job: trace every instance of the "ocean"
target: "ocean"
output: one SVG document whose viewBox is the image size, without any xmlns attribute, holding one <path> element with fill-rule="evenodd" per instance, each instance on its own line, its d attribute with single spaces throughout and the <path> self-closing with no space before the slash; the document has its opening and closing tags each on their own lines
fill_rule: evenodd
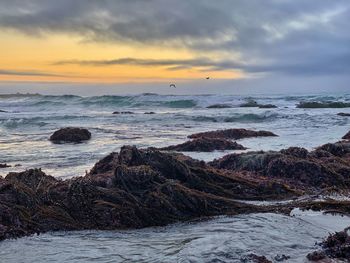
<svg viewBox="0 0 350 263">
<path fill-rule="evenodd" d="M 226 128 L 243 128 L 272 131 L 280 137 L 249 138 L 238 141 L 250 151 L 261 150 L 278 150 L 292 146 L 298 146 L 311 149 L 326 143 L 338 141 L 350 129 L 350 117 L 337 116 L 339 112 L 350 113 L 350 108 L 301 109 L 295 106 L 302 101 L 333 101 L 350 103 L 350 95 L 308 95 L 298 96 L 276 95 L 245 96 L 231 95 L 161 95 L 149 93 L 137 95 L 84 97 L 70 95 L 56 96 L 29 94 L 0 95 L 0 109 L 7 112 L 0 112 L 0 163 L 7 163 L 13 167 L 0 169 L 0 175 L 5 176 L 8 172 L 24 170 L 30 168 L 41 168 L 47 174 L 64 179 L 83 175 L 99 160 L 111 152 L 119 151 L 122 145 L 135 145 L 139 147 L 161 147 L 181 143 L 187 140 L 187 136 L 193 133 Z M 275 255 L 285 253 L 292 257 L 289 262 L 304 262 L 300 259 L 315 248 L 315 242 L 319 241 L 331 231 L 341 230 L 340 225 L 324 224 L 314 220 L 315 214 L 292 217 L 270 214 L 254 214 L 234 217 L 220 217 L 208 221 L 185 223 L 164 227 L 139 230 L 121 231 L 97 231 L 62 233 L 49 233 L 37 236 L 5 241 L 0 243 L 0 261 L 9 262 L 70 262 L 92 261 L 97 262 L 244 262 L 242 257 L 249 252 L 266 255 L 273 260 Z M 86 143 L 74 144 L 53 144 L 47 139 L 55 130 L 69 126 L 87 128 L 92 134 L 92 139 Z M 234 151 L 216 151 L 211 153 L 203 153 L 191 152 L 186 154 L 198 159 L 209 161 Z M 267 109 L 238 107 L 248 100 L 253 100 L 261 104 L 275 104 L 277 108 Z M 231 108 L 206 108 L 217 104 L 228 104 Z M 129 111 L 134 114 L 111 114 L 116 111 Z M 328 217 L 324 220 L 343 220 L 344 218 Z"/>
</svg>

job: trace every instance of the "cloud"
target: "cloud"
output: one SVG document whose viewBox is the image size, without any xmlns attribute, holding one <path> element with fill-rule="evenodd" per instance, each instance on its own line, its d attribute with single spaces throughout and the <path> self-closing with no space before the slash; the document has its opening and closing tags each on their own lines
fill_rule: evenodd
<svg viewBox="0 0 350 263">
<path fill-rule="evenodd" d="M 24 71 L 12 70 L 0 69 L 0 75 L 6 75 L 23 76 L 32 76 L 49 77 L 67 77 L 67 75 L 58 74 L 52 73 L 43 72 L 39 71 Z"/>
<path fill-rule="evenodd" d="M 177 1 L 167 0 L 59 0 L 40 0 L 14 1 L 0 0 L 0 28 L 14 30 L 36 37 L 54 33 L 78 35 L 84 41 L 126 43 L 132 45 L 149 45 L 179 47 L 188 49 L 196 58 L 192 60 L 144 60 L 136 58 L 121 58 L 110 60 L 101 60 L 83 61 L 73 60 L 60 63 L 90 64 L 95 66 L 119 65 L 168 66 L 169 70 L 193 67 L 203 67 L 221 70 L 239 69 L 249 73 L 267 72 L 273 74 L 304 75 L 309 76 L 323 74 L 350 74 L 350 2 L 346 0 L 249 0 L 223 0 L 219 1 L 205 0 L 181 0 Z M 225 54 L 215 60 L 203 58 L 203 53 L 213 58 L 220 54 Z"/>
</svg>

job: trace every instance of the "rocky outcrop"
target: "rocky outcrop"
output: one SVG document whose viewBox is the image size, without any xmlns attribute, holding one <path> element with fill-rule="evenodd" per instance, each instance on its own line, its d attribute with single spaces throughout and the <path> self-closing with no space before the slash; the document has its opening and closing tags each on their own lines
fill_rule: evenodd
<svg viewBox="0 0 350 263">
<path fill-rule="evenodd" d="M 346 140 L 350 140 L 350 130 L 347 134 L 342 137 L 342 139 Z"/>
<path fill-rule="evenodd" d="M 11 166 L 5 163 L 0 163 L 0 168 L 7 168 L 11 167 Z"/>
<path fill-rule="evenodd" d="M 111 114 L 134 114 L 134 112 L 128 111 L 115 111 Z"/>
<path fill-rule="evenodd" d="M 323 260 L 327 258 L 336 259 L 342 260 L 347 262 L 350 261 L 350 241 L 349 228 L 343 231 L 339 232 L 329 235 L 326 239 L 322 241 L 320 245 L 323 250 L 313 252 L 307 255 L 307 258 L 312 261 L 319 261 Z"/>
<path fill-rule="evenodd" d="M 350 113 L 345 113 L 342 112 L 337 114 L 339 116 L 346 117 L 350 117 Z"/>
<path fill-rule="evenodd" d="M 159 149 L 161 150 L 172 151 L 180 151 L 185 152 L 190 151 L 195 152 L 193 151 L 204 152 L 211 152 L 217 150 L 245 150 L 246 148 L 236 142 L 229 140 L 217 138 L 197 138 L 178 145 L 170 146 L 162 148 Z"/>
<path fill-rule="evenodd" d="M 303 189 L 309 191 L 316 189 L 322 189 L 335 186 L 339 189 L 350 189 L 350 164 L 349 160 L 350 154 L 350 143 L 341 142 L 337 143 L 324 145 L 309 153 L 306 149 L 294 147 L 277 152 L 251 152 L 240 154 L 233 154 L 227 155 L 208 164 L 219 169 L 225 169 L 233 171 L 247 171 L 256 173 L 264 177 L 269 178 L 279 179 L 290 187 L 297 189 Z"/>
<path fill-rule="evenodd" d="M 141 150 L 130 146 L 122 148 L 119 153 L 112 153 L 97 163 L 88 175 L 63 181 L 47 175 L 39 170 L 29 170 L 19 173 L 11 173 L 0 180 L 0 239 L 10 238 L 48 231 L 64 230 L 137 228 L 161 225 L 203 217 L 226 214 L 235 214 L 264 211 L 265 208 L 234 201 L 234 199 L 279 199 L 297 195 L 296 193 L 277 182 L 264 180 L 240 173 L 223 172 L 208 166 L 204 163 L 179 154 L 163 153 L 154 149 Z"/>
<path fill-rule="evenodd" d="M 244 129 L 228 129 L 224 130 L 221 130 L 211 131 L 193 134 L 187 137 L 192 139 L 199 138 L 217 138 L 232 139 L 236 140 L 245 138 L 256 137 L 262 137 L 277 136 L 277 135 L 271 132 L 267 131 L 256 131 Z"/>
<path fill-rule="evenodd" d="M 342 102 L 319 102 L 315 101 L 313 102 L 300 102 L 297 106 L 297 108 L 348 108 L 350 107 L 350 103 Z"/>
<path fill-rule="evenodd" d="M 58 130 L 53 133 L 50 137 L 50 141 L 54 142 L 55 143 L 64 143 L 68 142 L 71 143 L 79 143 L 90 139 L 91 138 L 91 134 L 87 129 L 74 127 L 67 127 Z"/>
<path fill-rule="evenodd" d="M 258 106 L 260 107 L 258 108 L 264 109 L 277 108 L 277 106 L 272 104 L 263 104 Z"/>
<path fill-rule="evenodd" d="M 247 100 L 247 102 L 239 105 L 239 107 L 256 107 L 264 109 L 275 108 L 277 108 L 277 106 L 272 104 L 260 104 L 257 102 L 253 100 Z"/>
<path fill-rule="evenodd" d="M 232 105 L 228 104 L 214 104 L 209 106 L 208 106 L 205 108 L 212 109 L 221 109 L 228 108 L 232 108 Z"/>
</svg>

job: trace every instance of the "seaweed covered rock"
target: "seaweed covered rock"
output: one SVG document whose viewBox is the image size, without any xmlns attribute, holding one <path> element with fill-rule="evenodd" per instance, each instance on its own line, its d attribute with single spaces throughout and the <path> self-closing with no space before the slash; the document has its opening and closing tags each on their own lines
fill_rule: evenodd
<svg viewBox="0 0 350 263">
<path fill-rule="evenodd" d="M 229 154 L 208 164 L 219 169 L 225 169 L 233 171 L 246 171 L 253 172 L 265 177 L 279 179 L 291 187 L 311 191 L 314 189 L 321 189 L 329 187 L 336 186 L 340 189 L 350 189 L 350 162 L 349 158 L 350 150 L 350 143 L 338 143 L 324 145 L 309 153 L 306 149 L 294 147 L 276 152 L 251 152 L 239 154 Z"/>
<path fill-rule="evenodd" d="M 350 130 L 347 134 L 342 137 L 342 139 L 346 140 L 350 140 Z"/>
<path fill-rule="evenodd" d="M 350 261 L 350 241 L 349 228 L 343 231 L 337 232 L 328 236 L 320 245 L 321 245 L 322 250 L 313 252 L 307 255 L 308 260 L 317 261 L 322 260 L 328 257 L 329 258 L 334 259 L 345 260 L 346 262 Z"/>
<path fill-rule="evenodd" d="M 310 102 L 304 101 L 305 102 L 300 102 L 297 106 L 297 108 L 335 108 L 348 108 L 350 107 L 350 103 L 342 102 L 331 102 L 333 101 L 322 102 L 314 101 Z"/>
<path fill-rule="evenodd" d="M 78 143 L 91 139 L 91 134 L 87 129 L 75 127 L 68 127 L 57 130 L 50 137 L 50 141 L 54 142 L 55 143 L 66 143 L 64 142 L 73 143 Z"/>
<path fill-rule="evenodd" d="M 239 202 L 234 199 L 281 199 L 297 195 L 295 192 L 272 180 L 263 180 L 239 173 L 232 173 L 215 169 L 202 162 L 192 159 L 181 154 L 164 153 L 154 149 L 138 149 L 127 145 L 121 149 L 119 153 L 112 153 L 97 163 L 87 175 L 66 180 L 59 180 L 44 173 L 40 170 L 29 170 L 19 173 L 11 173 L 0 180 L 0 239 L 13 238 L 40 232 L 64 230 L 138 228 L 164 225 L 175 222 L 210 216 L 265 211 L 265 208 Z"/>
<path fill-rule="evenodd" d="M 187 137 L 192 139 L 199 138 L 216 138 L 233 139 L 237 140 L 240 139 L 254 137 L 262 137 L 277 136 L 277 135 L 271 132 L 267 131 L 256 131 L 244 129 L 227 129 L 225 130 L 221 130 L 211 131 L 193 134 Z"/>
<path fill-rule="evenodd" d="M 197 138 L 178 145 L 170 146 L 162 148 L 159 150 L 174 151 L 181 151 L 185 152 L 190 151 L 207 152 L 211 152 L 217 150 L 242 150 L 246 149 L 245 147 L 237 143 L 230 140 L 223 139 L 217 138 Z"/>
</svg>

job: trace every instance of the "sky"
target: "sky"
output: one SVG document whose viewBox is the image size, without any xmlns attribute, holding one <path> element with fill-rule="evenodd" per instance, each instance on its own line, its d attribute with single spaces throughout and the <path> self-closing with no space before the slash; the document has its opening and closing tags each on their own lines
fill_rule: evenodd
<svg viewBox="0 0 350 263">
<path fill-rule="evenodd" d="M 172 93 L 247 93 L 350 92 L 350 0 L 344 0 L 158 0 L 0 0 L 0 93 L 24 92 L 90 94 L 136 93 L 145 92 Z M 177 89 L 170 88 L 169 83 L 176 83 Z"/>
</svg>

